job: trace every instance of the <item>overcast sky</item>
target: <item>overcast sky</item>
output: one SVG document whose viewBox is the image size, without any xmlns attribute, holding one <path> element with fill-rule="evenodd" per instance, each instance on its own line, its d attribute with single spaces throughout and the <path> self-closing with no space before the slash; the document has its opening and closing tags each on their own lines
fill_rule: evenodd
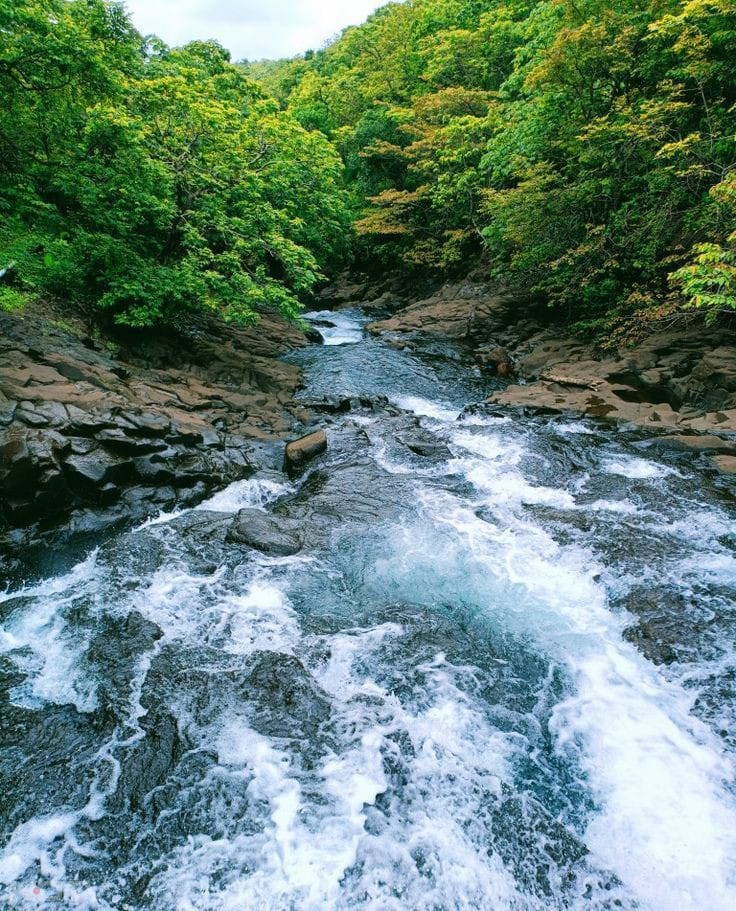
<svg viewBox="0 0 736 911">
<path fill-rule="evenodd" d="M 347 25 L 359 23 L 386 0 L 127 0 L 126 5 L 138 30 L 145 34 L 155 33 L 170 45 L 182 44 L 194 39 L 214 38 L 231 51 L 234 60 L 284 57 L 319 48 L 324 42 Z"/>
</svg>

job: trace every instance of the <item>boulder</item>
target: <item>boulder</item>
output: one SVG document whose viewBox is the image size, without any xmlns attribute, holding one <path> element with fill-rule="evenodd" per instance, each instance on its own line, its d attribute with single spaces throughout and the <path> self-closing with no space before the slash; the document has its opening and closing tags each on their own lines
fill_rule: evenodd
<svg viewBox="0 0 736 911">
<path fill-rule="evenodd" d="M 305 338 L 310 342 L 314 344 L 320 345 L 324 344 L 324 338 L 317 328 L 309 328 L 305 330 Z"/>
<path fill-rule="evenodd" d="M 107 484 L 117 485 L 126 482 L 133 474 L 133 463 L 100 450 L 96 450 L 86 455 L 71 455 L 65 460 L 64 465 L 68 482 L 71 489 L 88 498 L 95 500 Z"/>
<path fill-rule="evenodd" d="M 302 547 L 302 539 L 299 529 L 299 523 L 286 517 L 277 517 L 254 508 L 241 509 L 228 529 L 226 540 L 232 543 L 244 544 L 265 553 L 280 556 L 289 556 L 297 553 Z"/>
<path fill-rule="evenodd" d="M 443 460 L 452 458 L 452 452 L 445 444 L 430 433 L 421 429 L 397 434 L 396 439 L 414 454 L 424 458 Z"/>
<path fill-rule="evenodd" d="M 290 476 L 294 476 L 302 470 L 305 464 L 327 450 L 327 437 L 324 431 L 320 430 L 288 443 L 285 448 L 284 469 Z"/>
<path fill-rule="evenodd" d="M 306 546 L 310 548 L 329 546 L 334 533 L 343 531 L 351 526 L 360 525 L 373 528 L 380 522 L 395 519 L 401 512 L 402 504 L 416 497 L 410 475 L 390 475 L 370 460 L 337 465 L 326 471 L 318 469 L 312 473 L 293 496 L 282 499 L 273 508 L 274 515 L 295 520 Z"/>
<path fill-rule="evenodd" d="M 250 723 L 256 731 L 268 737 L 293 738 L 312 740 L 317 736 L 318 729 L 330 719 L 331 709 L 329 697 L 321 690 L 308 671 L 296 657 L 280 653 L 265 651 L 255 653 L 253 666 L 243 683 L 243 692 L 250 704 Z"/>
<path fill-rule="evenodd" d="M 498 376 L 505 377 L 509 376 L 513 369 L 511 356 L 506 348 L 493 344 L 489 344 L 476 349 L 474 354 L 476 362 L 483 368 L 495 372 Z"/>
</svg>

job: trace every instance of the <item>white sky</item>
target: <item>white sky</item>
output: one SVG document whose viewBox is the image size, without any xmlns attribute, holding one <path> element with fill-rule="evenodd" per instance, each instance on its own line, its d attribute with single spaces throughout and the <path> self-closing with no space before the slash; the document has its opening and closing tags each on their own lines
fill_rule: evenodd
<svg viewBox="0 0 736 911">
<path fill-rule="evenodd" d="M 136 28 L 144 34 L 155 33 L 170 45 L 179 45 L 191 40 L 214 38 L 231 51 L 234 60 L 246 58 L 251 60 L 292 56 L 310 49 L 317 49 L 328 39 L 348 25 L 360 23 L 385 0 L 280 0 L 127 0 L 126 5 Z"/>
</svg>

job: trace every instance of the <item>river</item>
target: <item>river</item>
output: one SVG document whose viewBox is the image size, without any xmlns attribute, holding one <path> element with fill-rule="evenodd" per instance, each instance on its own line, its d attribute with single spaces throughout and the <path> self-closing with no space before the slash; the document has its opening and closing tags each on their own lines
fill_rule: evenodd
<svg viewBox="0 0 736 911">
<path fill-rule="evenodd" d="M 565 417 L 463 411 L 493 384 L 465 368 L 450 347 L 401 352 L 364 333 L 365 316 L 358 310 L 314 315 L 328 343 L 289 356 L 305 368 L 304 397 L 363 396 L 363 405 L 327 416 L 330 447 L 317 474 L 294 482 L 271 470 L 232 485 L 192 511 L 163 516 L 101 545 L 67 573 L 0 594 L 0 689 L 2 693 L 0 907 L 174 911 L 535 911 L 565 909 L 644 911 L 732 911 L 736 906 L 736 799 L 734 786 L 736 665 L 736 530 L 732 497 L 694 458 L 653 447 L 644 432 Z M 305 520 L 315 531 L 295 556 L 269 556 L 225 539 L 233 513 L 246 506 Z"/>
</svg>

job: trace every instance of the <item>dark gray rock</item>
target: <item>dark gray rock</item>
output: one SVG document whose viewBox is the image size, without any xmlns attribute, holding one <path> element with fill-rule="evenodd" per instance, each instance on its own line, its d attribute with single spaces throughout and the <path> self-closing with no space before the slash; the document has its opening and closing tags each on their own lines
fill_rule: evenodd
<svg viewBox="0 0 736 911">
<path fill-rule="evenodd" d="M 144 455 L 158 452 L 167 448 L 167 444 L 161 440 L 129 435 L 120 426 L 103 430 L 96 435 L 96 440 L 111 452 L 122 455 Z"/>
<path fill-rule="evenodd" d="M 227 534 L 227 542 L 243 544 L 269 554 L 287 556 L 295 554 L 302 548 L 303 544 L 298 522 L 282 516 L 275 516 L 256 509 L 242 509 L 230 525 Z"/>
<path fill-rule="evenodd" d="M 404 475 L 389 475 L 372 462 L 365 461 L 333 466 L 327 471 L 321 470 L 313 471 L 294 496 L 283 499 L 273 507 L 273 516 L 292 518 L 298 523 L 305 547 L 316 548 L 329 545 L 333 532 L 357 524 L 371 526 L 399 515 L 401 504 L 412 496 L 412 482 Z"/>
<path fill-rule="evenodd" d="M 186 742 L 180 737 L 176 718 L 159 705 L 151 705 L 148 712 L 140 722 L 145 735 L 131 747 L 122 765 L 117 791 L 111 800 L 113 809 L 140 812 L 144 807 L 147 796 L 156 788 L 165 783 L 177 765 L 186 748 Z"/>
<path fill-rule="evenodd" d="M 260 652 L 255 655 L 254 665 L 244 681 L 243 692 L 251 703 L 250 721 L 256 731 L 270 737 L 298 738 L 314 740 L 317 729 L 329 720 L 331 713 L 329 697 L 322 691 L 299 660 L 294 656 L 272 652 Z"/>
<path fill-rule="evenodd" d="M 157 625 L 147 620 L 138 611 L 131 611 L 126 617 L 112 617 L 108 615 L 103 619 L 104 627 L 91 639 L 86 655 L 86 660 L 91 666 L 100 681 L 98 695 L 103 711 L 109 711 L 116 721 L 123 720 L 129 709 L 130 687 L 137 663 L 143 654 L 151 650 L 163 634 Z"/>
<path fill-rule="evenodd" d="M 443 460 L 452 458 L 452 452 L 448 447 L 429 432 L 421 429 L 417 429 L 398 434 L 396 439 L 414 454 L 424 458 Z"/>
<path fill-rule="evenodd" d="M 69 455 L 64 462 L 64 468 L 70 489 L 93 501 L 102 500 L 109 503 L 110 496 L 116 489 L 118 485 L 127 482 L 134 474 L 134 467 L 132 461 L 117 457 L 100 449 L 98 449 L 86 455 Z"/>
</svg>

